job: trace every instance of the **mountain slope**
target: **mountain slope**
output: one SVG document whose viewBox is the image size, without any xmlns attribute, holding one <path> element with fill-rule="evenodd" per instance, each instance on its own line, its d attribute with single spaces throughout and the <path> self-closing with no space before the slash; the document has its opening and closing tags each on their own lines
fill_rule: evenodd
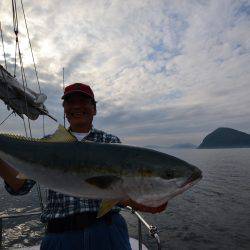
<svg viewBox="0 0 250 250">
<path fill-rule="evenodd" d="M 234 129 L 228 128 L 219 128 L 214 131 L 206 136 L 201 143 L 198 148 L 233 148 L 250 147 L 250 135 L 246 133 Z"/>
</svg>

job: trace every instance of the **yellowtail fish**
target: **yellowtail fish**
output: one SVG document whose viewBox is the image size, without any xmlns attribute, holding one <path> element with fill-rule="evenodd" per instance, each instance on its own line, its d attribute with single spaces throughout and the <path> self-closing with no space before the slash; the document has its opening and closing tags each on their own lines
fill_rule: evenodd
<svg viewBox="0 0 250 250">
<path fill-rule="evenodd" d="M 85 141 L 83 142 L 79 141 L 63 127 L 61 125 L 53 136 L 43 139 L 32 139 L 14 135 L 0 134 L 0 158 L 15 168 L 20 172 L 19 178 L 26 176 L 51 189 L 71 196 L 103 200 L 99 211 L 98 218 L 106 213 L 116 204 L 127 199 L 131 199 L 138 203 L 148 206 L 155 207 L 162 205 L 172 198 L 188 189 L 196 183 L 202 178 L 202 172 L 196 167 L 182 160 L 164 153 L 149 149 L 139 147 L 117 144 L 110 144 Z"/>
</svg>

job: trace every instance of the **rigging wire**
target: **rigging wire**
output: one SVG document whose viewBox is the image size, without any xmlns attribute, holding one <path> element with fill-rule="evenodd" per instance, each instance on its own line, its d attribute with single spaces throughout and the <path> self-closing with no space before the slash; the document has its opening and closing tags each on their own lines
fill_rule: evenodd
<svg viewBox="0 0 250 250">
<path fill-rule="evenodd" d="M 20 45 L 19 42 L 18 37 L 17 35 L 17 40 L 19 60 L 21 72 L 23 88 L 24 92 L 25 102 L 25 107 L 27 114 L 28 112 L 28 104 L 26 95 L 26 91 L 25 84 L 27 88 L 27 81 L 24 69 L 22 57 L 20 49 Z M 32 135 L 30 123 L 30 119 L 28 117 L 28 123 L 30 136 L 32 139 Z"/>
<path fill-rule="evenodd" d="M 16 0 L 12 0 L 13 6 L 12 8 L 14 12 L 13 14 L 13 18 L 14 32 L 16 36 L 16 44 L 15 63 L 16 61 L 17 53 L 19 57 L 21 71 L 23 86 L 24 94 L 25 92 L 25 87 L 27 87 L 27 80 L 23 64 L 22 56 L 21 53 L 19 40 L 18 35 L 19 32 L 18 27 L 18 17 L 16 4 Z M 27 34 L 31 51 L 32 58 L 35 71 L 36 78 L 39 90 L 40 94 L 41 92 L 40 84 L 39 82 L 37 70 L 35 62 L 34 57 L 33 51 L 30 39 L 28 27 L 26 17 L 22 0 L 21 0 L 22 10 L 24 18 L 26 29 Z M 32 136 L 30 120 L 28 117 L 28 122 L 30 137 L 32 137 Z M 26 96 L 25 94 L 25 107 L 28 114 L 28 108 Z M 44 116 L 43 119 L 43 133 L 45 137 L 45 131 L 44 120 Z M 15 65 L 15 73 L 16 71 L 16 63 Z"/>
<path fill-rule="evenodd" d="M 27 88 L 27 81 L 23 64 L 23 62 L 20 47 L 18 36 L 18 17 L 16 5 L 16 0 L 12 0 L 13 21 L 14 32 L 16 37 L 15 59 L 15 63 L 14 74 L 15 77 L 16 71 L 16 67 L 17 63 L 16 62 L 17 55 L 18 53 L 21 72 L 23 88 L 24 92 L 26 91 L 25 86 L 25 84 Z M 28 28 L 25 15 L 24 9 L 22 1 L 21 1 L 23 13 L 24 15 L 25 23 L 28 36 L 31 49 L 32 56 L 36 74 L 37 79 L 38 83 L 39 91 L 41 93 L 39 81 L 34 59 L 32 48 L 29 35 Z M 41 210 L 43 211 L 44 207 L 42 197 L 40 186 L 37 182 L 36 187 L 37 187 L 37 191 L 40 203 Z M 32 139 L 32 134 L 31 129 L 30 120 L 28 117 L 28 121 L 30 136 Z M 23 116 L 23 120 L 26 136 L 27 138 L 27 131 L 24 117 Z M 28 111 L 27 98 L 25 94 L 25 103 L 27 112 L 28 114 Z M 43 126 L 44 128 L 44 123 Z M 45 130 L 44 133 L 45 135 Z"/>
<path fill-rule="evenodd" d="M 16 0 L 12 0 L 12 6 L 13 22 L 13 30 L 16 37 L 15 42 L 15 54 L 14 71 L 14 77 L 16 77 L 16 73 L 17 59 L 17 54 L 18 38 L 18 18 L 16 6 Z"/>
<path fill-rule="evenodd" d="M 13 76 L 16 77 L 17 65 L 17 39 L 14 40 L 16 40 L 15 43 L 15 51 L 14 66 L 14 71 Z"/>
<path fill-rule="evenodd" d="M 65 89 L 65 75 L 64 72 L 65 74 L 64 68 L 63 66 L 63 93 Z M 64 128 L 66 125 L 66 116 L 64 111 L 63 119 L 64 123 Z"/>
<path fill-rule="evenodd" d="M 35 61 L 34 56 L 33 50 L 30 37 L 29 32 L 26 16 L 23 3 L 23 0 L 21 0 L 21 3 L 22 11 L 24 19 L 26 30 L 27 35 L 29 43 L 31 53 L 33 62 L 33 64 L 35 72 L 37 83 L 39 91 L 40 95 L 41 93 L 41 89 L 39 80 L 38 73 Z M 42 122 L 43 130 L 43 134 L 45 137 L 45 124 L 44 115 L 43 117 L 43 124 Z"/>
<path fill-rule="evenodd" d="M 14 115 L 14 111 L 12 111 L 0 124 L 0 127 L 13 113 Z"/>
<path fill-rule="evenodd" d="M 45 136 L 45 116 L 43 114 L 42 118 L 43 122 L 42 123 L 43 133 L 44 138 Z"/>
<path fill-rule="evenodd" d="M 18 27 L 18 16 L 16 4 L 16 0 L 12 0 L 13 21 L 13 26 L 15 37 L 16 44 L 15 47 L 15 58 L 14 73 L 14 77 L 16 76 L 17 62 L 17 56 L 18 54 L 19 58 L 21 72 L 24 94 L 26 90 L 24 84 L 24 70 L 23 66 L 22 57 L 20 49 L 19 39 L 18 36 L 19 32 Z M 23 116 L 23 121 L 26 137 L 28 136 L 27 131 L 26 125 L 24 117 Z M 24 95 L 25 97 L 25 104 L 27 112 L 28 114 L 28 108 L 26 95 Z M 30 122 L 28 118 L 29 127 L 30 131 L 30 135 L 31 135 Z M 26 81 L 26 85 L 27 87 L 27 83 Z M 26 77 L 25 78 L 26 80 Z"/>
<path fill-rule="evenodd" d="M 27 88 L 27 81 L 26 76 L 23 65 L 22 57 L 21 55 L 19 43 L 18 44 L 19 57 L 21 70 L 22 80 L 24 91 L 25 93 L 25 89 L 24 85 L 25 83 Z M 41 209 L 43 212 L 44 208 L 43 201 L 41 191 L 40 185 L 37 182 L 36 184 L 37 192 Z M 28 120 L 28 124 L 29 128 L 30 138 L 33 138 L 31 128 L 30 120 L 31 119 L 27 118 Z M 25 103 L 27 111 L 28 113 L 28 109 L 26 95 L 25 96 Z M 27 133 L 26 131 L 26 135 L 27 137 Z M 23 120 L 24 122 L 24 119 Z M 25 122 L 24 123 L 25 125 Z"/>
<path fill-rule="evenodd" d="M 22 117 L 23 122 L 24 126 L 25 132 L 26 137 L 28 137 L 28 135 L 25 121 L 24 117 Z"/>
<path fill-rule="evenodd" d="M 5 51 L 4 44 L 3 34 L 2 30 L 1 21 L 0 22 L 0 28 L 1 38 L 3 50 L 4 59 L 5 63 L 5 68 L 7 71 L 7 64 Z"/>
<path fill-rule="evenodd" d="M 38 85 L 40 95 L 41 93 L 40 83 L 39 81 L 37 69 L 34 57 L 32 46 L 30 37 L 28 27 L 25 13 L 23 3 L 23 1 L 21 0 L 21 3 L 23 15 L 25 23 L 26 30 L 29 42 L 29 44 L 31 52 L 33 63 L 35 71 L 37 83 Z"/>
</svg>

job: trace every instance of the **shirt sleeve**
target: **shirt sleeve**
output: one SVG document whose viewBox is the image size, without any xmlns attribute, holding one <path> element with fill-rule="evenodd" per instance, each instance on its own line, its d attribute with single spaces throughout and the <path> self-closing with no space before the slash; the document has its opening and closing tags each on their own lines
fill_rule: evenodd
<svg viewBox="0 0 250 250">
<path fill-rule="evenodd" d="M 32 188 L 35 184 L 36 182 L 32 180 L 28 179 L 26 180 L 25 181 L 23 185 L 18 191 L 14 191 L 8 184 L 8 183 L 5 182 L 5 188 L 9 194 L 16 196 L 23 195 L 27 194 Z"/>
</svg>

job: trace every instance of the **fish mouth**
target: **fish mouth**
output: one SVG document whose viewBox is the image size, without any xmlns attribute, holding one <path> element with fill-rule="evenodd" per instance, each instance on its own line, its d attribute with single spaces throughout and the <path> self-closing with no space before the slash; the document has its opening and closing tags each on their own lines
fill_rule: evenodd
<svg viewBox="0 0 250 250">
<path fill-rule="evenodd" d="M 199 170 L 197 170 L 193 172 L 190 177 L 189 176 L 187 180 L 186 178 L 186 180 L 181 186 L 181 187 L 185 187 L 187 185 L 196 181 L 196 182 L 200 180 L 202 177 L 202 172 Z"/>
</svg>

